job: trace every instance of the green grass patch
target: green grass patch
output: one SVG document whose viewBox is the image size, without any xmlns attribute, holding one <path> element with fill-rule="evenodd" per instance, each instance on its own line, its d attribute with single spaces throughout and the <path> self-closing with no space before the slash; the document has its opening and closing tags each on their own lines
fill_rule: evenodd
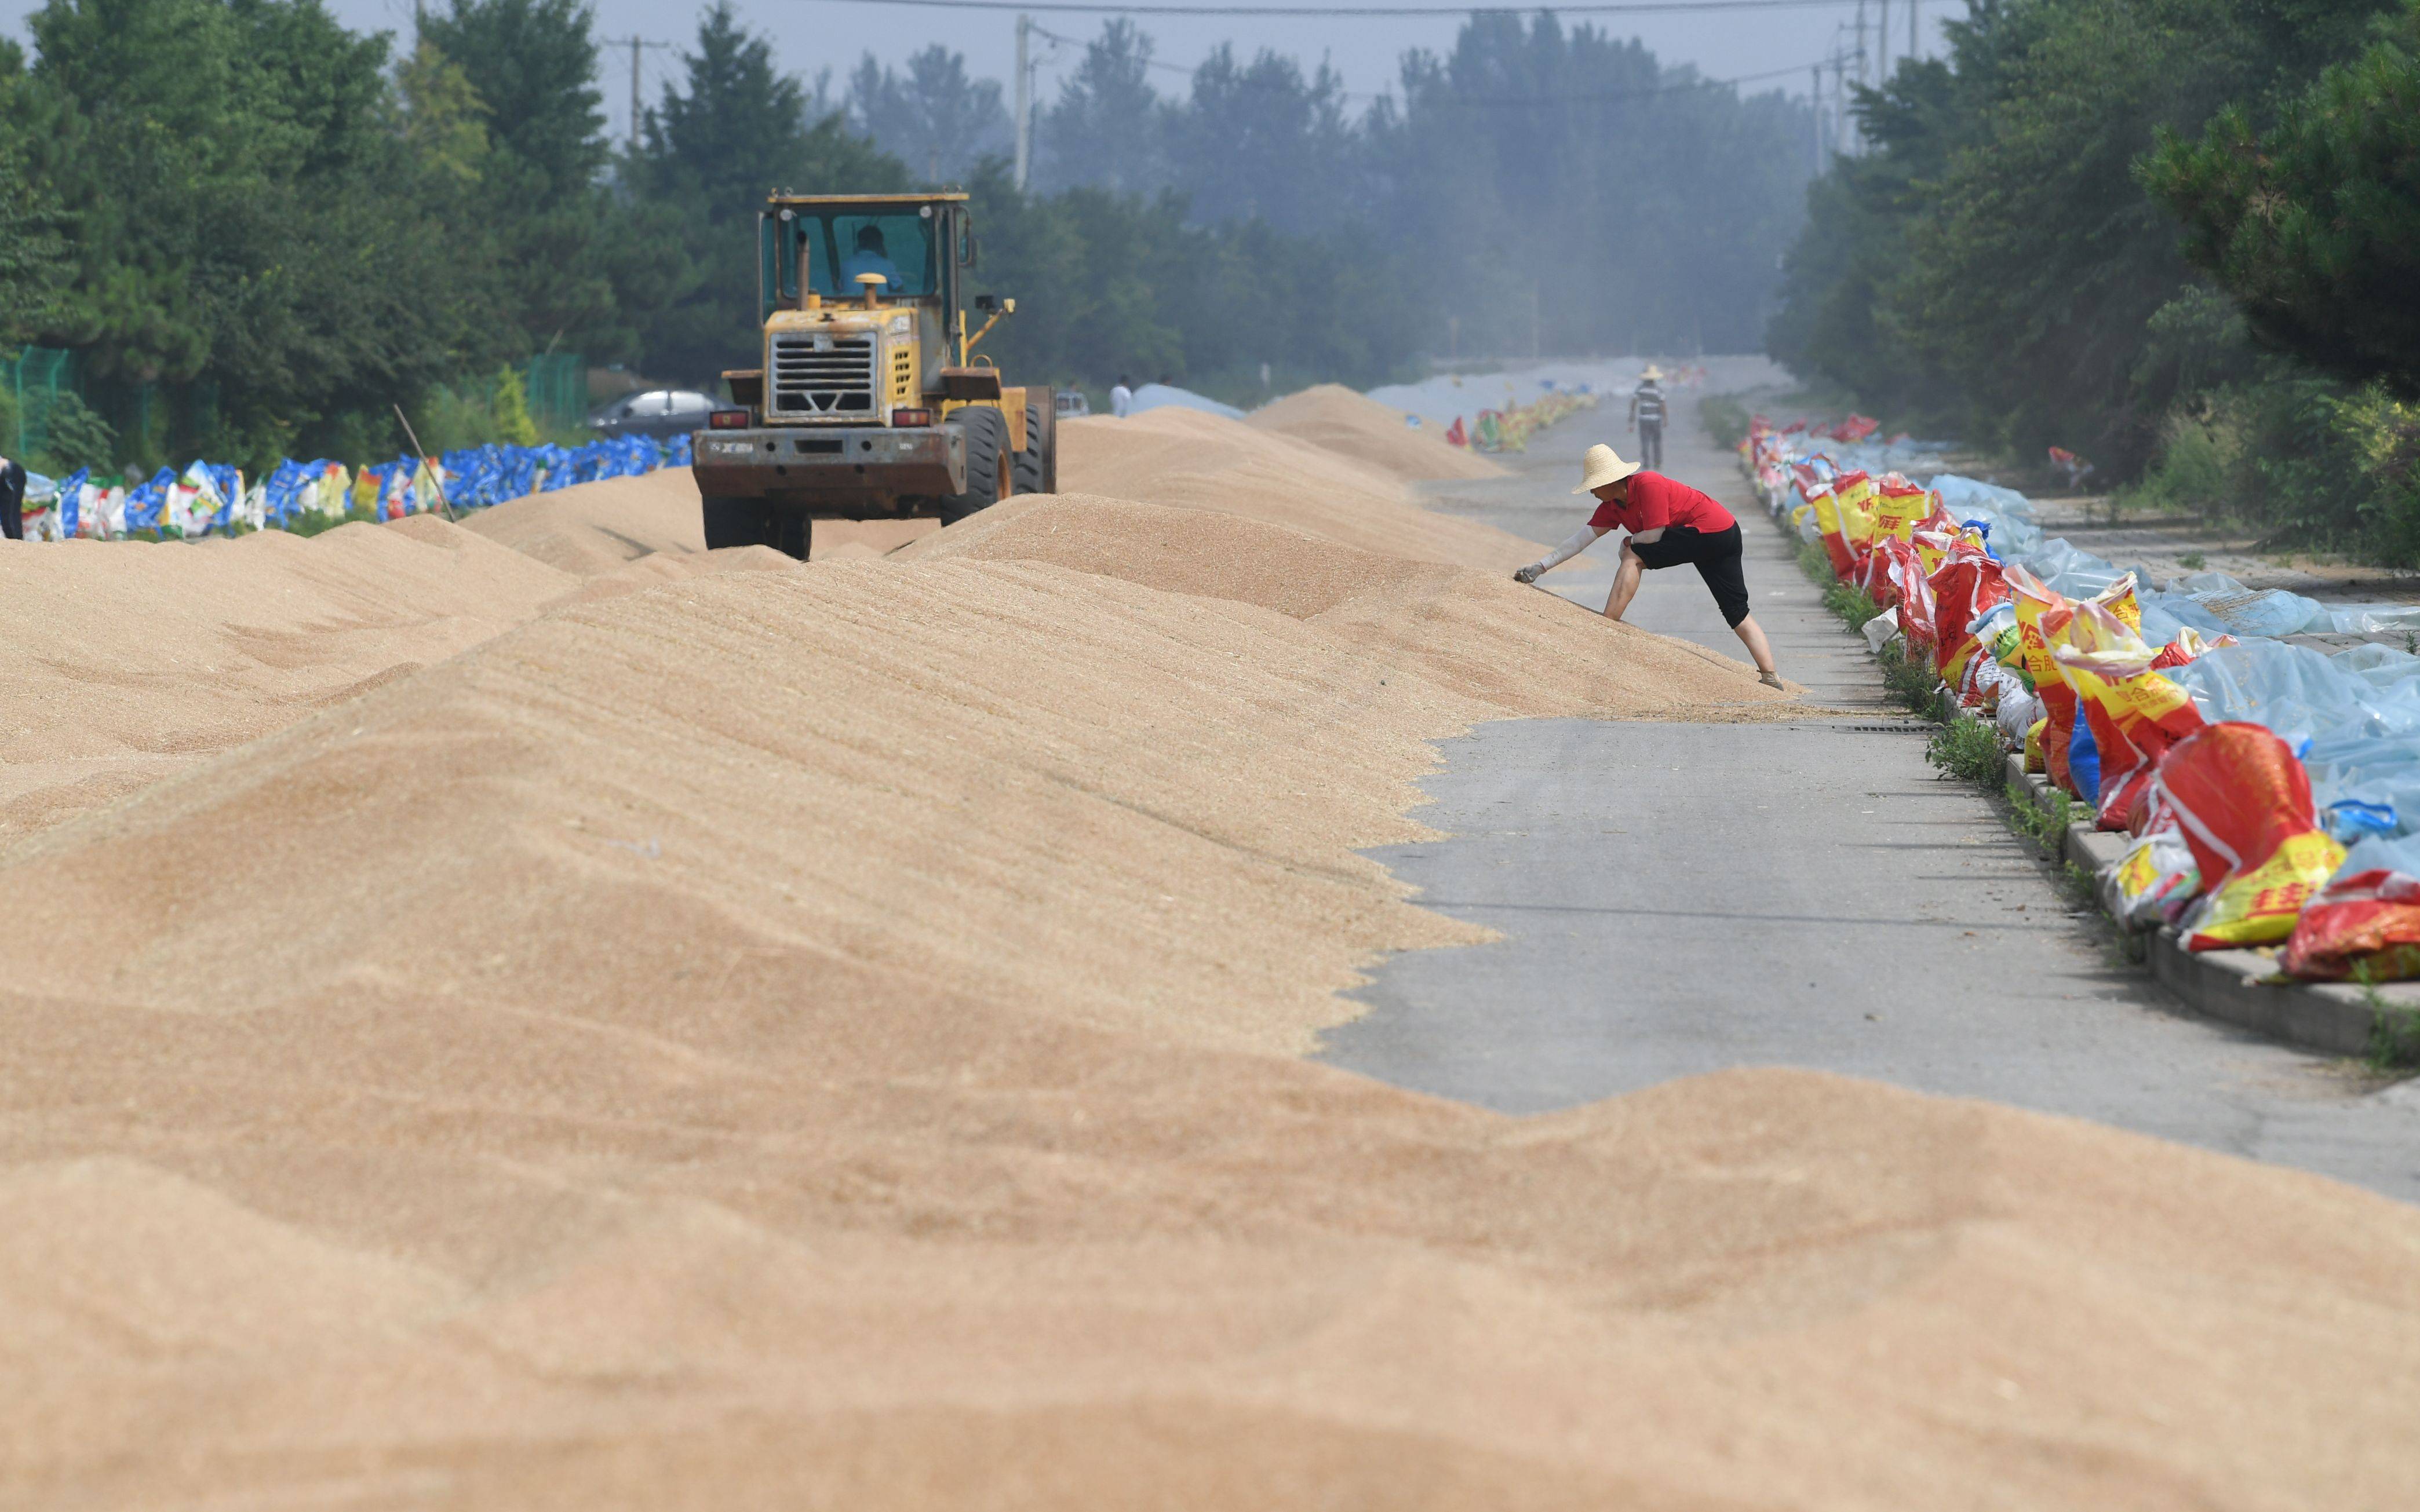
<svg viewBox="0 0 2420 1512">
<path fill-rule="evenodd" d="M 1925 759 L 1945 776 L 1990 791 L 2004 784 L 2005 754 L 1995 730 L 1978 720 L 1958 717 L 1939 727 L 1929 740 Z"/>
<path fill-rule="evenodd" d="M 2098 898 L 2097 878 L 2092 871 L 2075 862 L 2070 861 L 2063 866 L 2060 880 L 2061 888 L 2071 902 L 2080 906 L 2097 905 Z"/>
<path fill-rule="evenodd" d="M 2373 1016 L 2367 1061 L 2372 1070 L 2383 1073 L 2408 1073 L 2420 1068 L 2420 1007 L 2399 1007 L 2387 1001 L 2381 993 L 2370 961 L 2355 962 L 2352 977 Z"/>
<path fill-rule="evenodd" d="M 1852 631 L 1862 632 L 1867 623 L 1879 615 L 1883 610 L 1864 590 L 1854 585 L 1837 582 L 1823 590 L 1823 600 L 1825 608 L 1842 620 Z"/>
<path fill-rule="evenodd" d="M 2064 843 L 2063 838 L 2080 806 L 2067 794 L 2055 788 L 2048 790 L 2038 803 L 2028 788 L 2019 782 L 2008 782 L 2004 793 L 2010 806 L 2012 825 L 2049 854 L 2055 854 Z"/>
<path fill-rule="evenodd" d="M 2180 554 L 2178 560 L 2179 565 L 2190 571 L 2200 571 L 2207 565 L 2207 559 L 2204 553 L 2196 550 Z"/>
<path fill-rule="evenodd" d="M 1906 657 L 1900 644 L 1884 646 L 1877 659 L 1883 674 L 1885 690 L 1892 700 L 1911 712 L 1937 718 L 1940 681 L 1930 661 Z"/>
</svg>

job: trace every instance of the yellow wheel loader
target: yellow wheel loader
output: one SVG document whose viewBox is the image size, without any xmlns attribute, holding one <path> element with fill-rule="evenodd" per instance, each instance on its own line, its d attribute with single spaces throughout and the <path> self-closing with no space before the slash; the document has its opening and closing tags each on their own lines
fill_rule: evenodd
<svg viewBox="0 0 2420 1512">
<path fill-rule="evenodd" d="M 984 323 L 970 333 L 965 284 L 977 252 L 965 193 L 938 193 L 908 195 L 808 196 L 773 193 L 759 217 L 759 292 L 762 367 L 724 372 L 734 405 L 712 413 L 693 440 L 693 472 L 701 493 L 707 548 L 763 544 L 805 558 L 814 519 L 937 517 L 948 525 L 1015 493 L 1056 491 L 1055 396 L 1048 387 L 1010 387 L 978 345 L 1016 303 L 984 295 L 970 301 Z"/>
</svg>

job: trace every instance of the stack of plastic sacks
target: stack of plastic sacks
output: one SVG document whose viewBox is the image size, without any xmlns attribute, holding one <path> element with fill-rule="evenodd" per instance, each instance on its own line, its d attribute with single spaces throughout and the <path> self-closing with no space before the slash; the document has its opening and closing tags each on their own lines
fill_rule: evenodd
<svg viewBox="0 0 2420 1512">
<path fill-rule="evenodd" d="M 196 461 L 180 473 L 165 468 L 133 487 L 100 485 L 82 468 L 45 491 L 36 526 L 42 539 L 116 539 L 143 530 L 189 538 L 242 530 L 291 529 L 305 517 L 340 517 L 356 509 L 381 520 L 448 507 L 456 511 L 483 507 L 575 484 L 690 466 L 691 440 L 684 434 L 667 443 L 644 437 L 604 438 L 575 448 L 493 445 L 450 452 L 432 463 L 409 455 L 351 471 L 329 459 L 282 460 L 269 475 L 247 486 L 243 473 L 230 466 Z"/>
<path fill-rule="evenodd" d="M 2327 892 L 2337 919 L 2357 903 L 2371 938 L 2388 917 L 2411 935 L 2362 956 L 2381 975 L 2420 971 L 2420 852 L 2358 879 L 2350 862 L 2341 889 L 2328 886 L 2346 851 L 2330 830 L 2388 835 L 2420 813 L 2420 657 L 2372 645 L 2331 656 L 2234 632 L 2313 623 L 2309 600 L 2248 592 L 2227 579 L 2179 582 L 2166 594 L 2138 590 L 2137 576 L 2060 540 L 2044 540 L 2023 496 L 1972 480 L 1935 476 L 1922 491 L 1900 477 L 1875 477 L 1794 445 L 1761 424 L 1742 447 L 1742 465 L 1770 500 L 1787 488 L 1802 539 L 1821 544 L 1838 577 L 1861 587 L 1887 612 L 1876 642 L 1895 635 L 1905 656 L 1925 658 L 1961 704 L 1985 717 L 2052 782 L 2088 804 L 2098 826 L 2135 837 L 2108 876 L 2106 894 L 2131 922 L 2178 922 L 2191 949 L 2281 944 L 2295 934 L 2306 904 Z M 2320 945 L 2288 951 L 2288 965 L 2316 974 L 2350 969 Z M 2381 605 L 2352 611 L 2366 625 L 2420 618 L 2420 610 Z M 2313 778 L 2329 787 L 2367 789 L 2315 802 Z"/>
<path fill-rule="evenodd" d="M 1523 451 L 1533 433 L 1597 402 L 1597 395 L 1584 388 L 1576 390 L 1551 389 L 1536 401 L 1527 405 L 1509 401 L 1504 409 L 1481 409 L 1468 440 L 1471 448 L 1483 452 Z"/>
</svg>

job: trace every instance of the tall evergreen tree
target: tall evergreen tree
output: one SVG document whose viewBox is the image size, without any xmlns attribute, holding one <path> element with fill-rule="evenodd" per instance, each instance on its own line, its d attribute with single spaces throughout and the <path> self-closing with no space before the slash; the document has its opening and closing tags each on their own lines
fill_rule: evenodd
<svg viewBox="0 0 2420 1512">
<path fill-rule="evenodd" d="M 683 54 L 684 80 L 667 87 L 643 122 L 643 147 L 628 170 L 636 203 L 664 224 L 680 249 L 681 266 L 646 318 L 644 345 L 650 367 L 659 374 L 706 383 L 724 368 L 745 366 L 756 346 L 756 214 L 769 190 L 836 193 L 892 192 L 909 187 L 905 167 L 850 131 L 839 112 L 809 119 L 810 96 L 798 80 L 776 69 L 768 42 L 745 31 L 726 0 L 701 15 L 694 50 Z"/>
<path fill-rule="evenodd" d="M 1354 178 L 1358 147 L 1345 115 L 1342 80 L 1324 63 L 1308 80 L 1296 61 L 1264 49 L 1247 65 L 1237 65 L 1232 46 L 1221 44 L 1196 69 L 1185 107 L 1170 114 L 1167 152 L 1170 179 L 1187 197 L 1193 220 L 1205 224 L 1258 217 L 1283 230 L 1303 232 L 1332 225 L 1349 204 L 1337 193 L 1341 180 Z"/>
<path fill-rule="evenodd" d="M 2409 0 L 2403 12 L 2381 25 L 2378 40 L 2351 64 L 2328 69 L 2307 91 L 2286 103 L 2273 129 L 2260 132 L 2243 104 L 2228 105 L 2196 142 L 2167 132 L 2142 167 L 2146 187 L 2185 224 L 2185 255 L 2238 299 L 2253 331 L 2269 343 L 2350 380 L 2384 379 L 2406 398 L 2420 398 L 2420 0 Z"/>
<path fill-rule="evenodd" d="M 427 13 L 421 23 L 422 37 L 459 68 L 488 111 L 487 131 L 497 147 L 529 170 L 517 184 L 518 193 L 535 193 L 547 207 L 578 202 L 594 187 L 608 160 L 591 10 L 578 0 L 452 0 L 448 11 Z"/>
<path fill-rule="evenodd" d="M 886 69 L 868 53 L 851 76 L 847 95 L 852 124 L 931 184 L 964 181 L 981 159 L 1014 151 L 1013 128 L 997 82 L 970 80 L 963 56 L 936 42 L 910 56 L 902 73 Z"/>
<path fill-rule="evenodd" d="M 1167 182 L 1163 145 L 1163 107 L 1147 78 L 1154 44 L 1129 19 L 1120 18 L 1108 23 L 1062 87 L 1059 99 L 1039 122 L 1035 180 L 1049 189 L 1089 184 L 1125 193 L 1154 193 Z"/>
</svg>

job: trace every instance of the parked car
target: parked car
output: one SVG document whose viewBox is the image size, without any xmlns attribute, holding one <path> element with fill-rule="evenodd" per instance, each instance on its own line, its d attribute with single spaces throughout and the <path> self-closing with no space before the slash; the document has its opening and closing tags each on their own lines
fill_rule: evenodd
<svg viewBox="0 0 2420 1512">
<path fill-rule="evenodd" d="M 1075 418 L 1087 416 L 1091 413 L 1087 395 L 1079 390 L 1061 389 L 1056 392 L 1056 413 L 1059 418 Z"/>
<path fill-rule="evenodd" d="M 594 412 L 585 424 L 601 436 L 643 435 L 664 439 L 706 428 L 708 415 L 721 405 L 710 395 L 697 391 L 657 389 L 637 392 L 621 397 Z"/>
</svg>

